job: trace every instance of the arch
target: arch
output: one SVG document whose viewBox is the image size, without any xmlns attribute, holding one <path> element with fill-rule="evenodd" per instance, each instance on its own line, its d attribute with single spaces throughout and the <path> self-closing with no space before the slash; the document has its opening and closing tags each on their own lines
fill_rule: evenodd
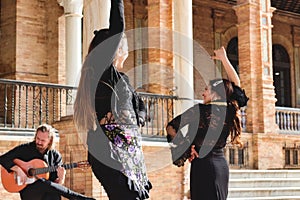
<svg viewBox="0 0 300 200">
<path fill-rule="evenodd" d="M 294 48 L 291 40 L 283 36 L 284 35 L 273 34 L 272 37 L 272 44 L 278 44 L 282 46 L 285 50 L 287 53 L 289 57 L 290 71 L 290 81 L 291 83 L 295 83 L 295 73 L 294 56 L 293 58 L 294 52 L 293 50 Z M 296 90 L 294 84 L 291 84 L 291 95 L 291 106 L 295 106 L 296 98 L 296 93 L 294 92 L 292 92 Z M 273 64 L 273 72 L 274 70 L 274 62 Z M 274 75 L 274 72 L 273 73 Z"/>
<path fill-rule="evenodd" d="M 232 25 L 234 26 L 231 26 L 222 32 L 221 41 L 222 39 L 222 44 L 223 46 L 227 46 L 231 40 L 232 38 L 237 37 L 238 37 L 238 31 L 236 25 Z"/>
<path fill-rule="evenodd" d="M 238 74 L 239 74 L 239 64 L 238 47 L 238 37 L 233 37 L 229 42 L 227 46 L 226 50 L 228 57 L 228 58 L 230 61 L 232 65 Z"/>
<path fill-rule="evenodd" d="M 273 76 L 275 91 L 275 96 L 277 100 L 276 105 L 277 106 L 281 106 L 290 107 L 292 106 L 291 89 L 291 75 L 290 71 L 291 71 L 289 54 L 288 53 L 284 46 L 280 44 L 273 44 L 272 48 L 273 68 Z"/>
<path fill-rule="evenodd" d="M 238 31 L 236 26 L 234 25 L 225 30 L 222 34 L 221 39 L 222 39 L 221 44 L 222 42 L 222 46 L 226 47 L 226 51 L 228 55 L 228 57 L 233 66 L 238 74 L 239 74 L 239 67 L 238 48 Z"/>
<path fill-rule="evenodd" d="M 272 34 L 272 44 L 279 44 L 283 46 L 287 52 L 289 56 L 290 62 L 292 64 L 294 59 L 293 56 L 293 45 L 291 41 L 285 37 L 281 35 L 274 34 L 273 36 Z M 293 69 L 293 65 L 291 65 L 291 69 Z"/>
</svg>

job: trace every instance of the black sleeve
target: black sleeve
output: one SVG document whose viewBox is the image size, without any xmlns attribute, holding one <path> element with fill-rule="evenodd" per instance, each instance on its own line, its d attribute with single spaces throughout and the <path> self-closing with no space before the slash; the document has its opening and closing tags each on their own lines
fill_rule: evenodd
<svg viewBox="0 0 300 200">
<path fill-rule="evenodd" d="M 117 50 L 122 37 L 122 32 L 124 32 L 125 28 L 124 8 L 123 1 L 124 0 L 111 0 L 111 6 L 109 24 L 110 22 L 109 29 L 109 37 L 107 41 L 105 41 L 103 45 L 104 45 L 105 49 L 104 49 L 108 55 L 112 55 L 112 58 L 114 58 L 116 51 Z"/>
<path fill-rule="evenodd" d="M 146 117 L 146 110 L 145 105 L 142 99 L 140 99 L 142 98 L 138 96 L 137 99 L 138 97 L 138 113 L 139 117 L 141 117 L 144 121 Z"/>
<path fill-rule="evenodd" d="M 125 30 L 125 26 L 124 9 L 123 0 L 111 0 L 111 5 L 110 16 L 109 23 L 110 21 L 109 29 L 112 35 L 120 33 L 124 31 Z"/>
<path fill-rule="evenodd" d="M 53 160 L 49 160 L 48 163 L 54 166 L 61 166 L 63 164 L 62 159 L 62 157 L 60 153 L 56 150 L 52 150 L 51 154 L 51 158 L 49 158 Z M 49 179 L 50 181 L 54 181 L 58 178 L 57 173 L 56 171 L 52 172 L 51 171 Z"/>
<path fill-rule="evenodd" d="M 199 105 L 198 104 L 190 108 L 170 121 L 167 126 L 172 126 L 176 131 L 177 132 L 183 127 L 187 125 L 188 124 L 195 124 L 199 123 L 200 115 Z"/>
<path fill-rule="evenodd" d="M 246 106 L 249 99 L 246 94 L 244 89 L 243 89 L 238 86 L 236 86 L 233 82 L 232 86 L 233 84 L 233 92 L 230 98 L 237 101 L 238 105 L 240 108 Z"/>
<path fill-rule="evenodd" d="M 23 145 L 19 145 L 21 146 L 18 146 L 14 148 L 6 153 L 0 156 L 0 164 L 9 172 L 11 172 L 10 168 L 14 166 L 15 165 L 13 161 L 16 158 L 21 155 L 23 154 L 21 153 L 25 151 L 25 146 Z"/>
<path fill-rule="evenodd" d="M 96 46 L 88 55 L 85 60 L 84 65 L 91 67 L 94 71 L 93 72 L 93 77 L 91 77 L 91 81 L 93 79 L 98 82 L 98 81 L 105 71 L 112 63 L 119 45 L 122 35 L 121 33 L 124 32 L 125 28 L 124 9 L 123 0 L 111 0 L 110 21 L 109 19 L 110 24 L 109 26 L 107 39 L 106 39 Z M 94 84 L 91 90 L 93 94 L 96 88 L 97 84 Z M 94 37 L 97 37 L 98 32 Z"/>
</svg>

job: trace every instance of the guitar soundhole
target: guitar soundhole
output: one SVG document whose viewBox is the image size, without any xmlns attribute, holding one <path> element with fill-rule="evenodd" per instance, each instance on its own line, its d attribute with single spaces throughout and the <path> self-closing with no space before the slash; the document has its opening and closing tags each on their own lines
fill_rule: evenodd
<svg viewBox="0 0 300 200">
<path fill-rule="evenodd" d="M 30 176 L 34 176 L 35 174 L 35 169 L 34 168 L 30 168 L 28 171 L 28 175 Z"/>
</svg>

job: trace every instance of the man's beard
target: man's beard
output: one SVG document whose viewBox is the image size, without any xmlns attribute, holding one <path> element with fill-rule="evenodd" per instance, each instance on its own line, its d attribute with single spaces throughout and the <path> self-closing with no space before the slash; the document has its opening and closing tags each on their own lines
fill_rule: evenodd
<svg viewBox="0 0 300 200">
<path fill-rule="evenodd" d="M 47 147 L 40 146 L 36 145 L 37 150 L 40 152 L 45 152 L 47 149 Z"/>
</svg>

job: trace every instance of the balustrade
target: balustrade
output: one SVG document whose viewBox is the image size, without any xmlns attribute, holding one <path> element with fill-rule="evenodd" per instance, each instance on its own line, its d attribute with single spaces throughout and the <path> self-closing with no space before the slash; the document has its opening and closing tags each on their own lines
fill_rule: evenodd
<svg viewBox="0 0 300 200">
<path fill-rule="evenodd" d="M 72 104 L 75 98 L 74 96 L 77 88 L 63 85 L 40 83 L 32 83 L 24 81 L 9 80 L 5 79 L 0 79 L 0 127 L 5 128 L 18 128 L 33 129 L 41 123 L 52 123 L 59 120 L 63 117 L 72 114 Z M 146 93 L 140 93 L 137 94 L 142 98 L 145 103 L 147 115 L 147 118 L 145 126 L 142 130 L 143 135 L 146 135 L 150 137 L 165 137 L 165 125 L 174 117 L 173 108 L 175 101 L 185 101 L 175 96 Z M 276 107 L 276 122 L 279 127 L 280 133 L 286 133 L 299 134 L 300 130 L 300 109 L 281 107 Z M 241 109 L 241 118 L 243 131 L 246 131 L 246 122 L 247 118 L 246 113 L 246 109 L 245 107 Z"/>
</svg>

